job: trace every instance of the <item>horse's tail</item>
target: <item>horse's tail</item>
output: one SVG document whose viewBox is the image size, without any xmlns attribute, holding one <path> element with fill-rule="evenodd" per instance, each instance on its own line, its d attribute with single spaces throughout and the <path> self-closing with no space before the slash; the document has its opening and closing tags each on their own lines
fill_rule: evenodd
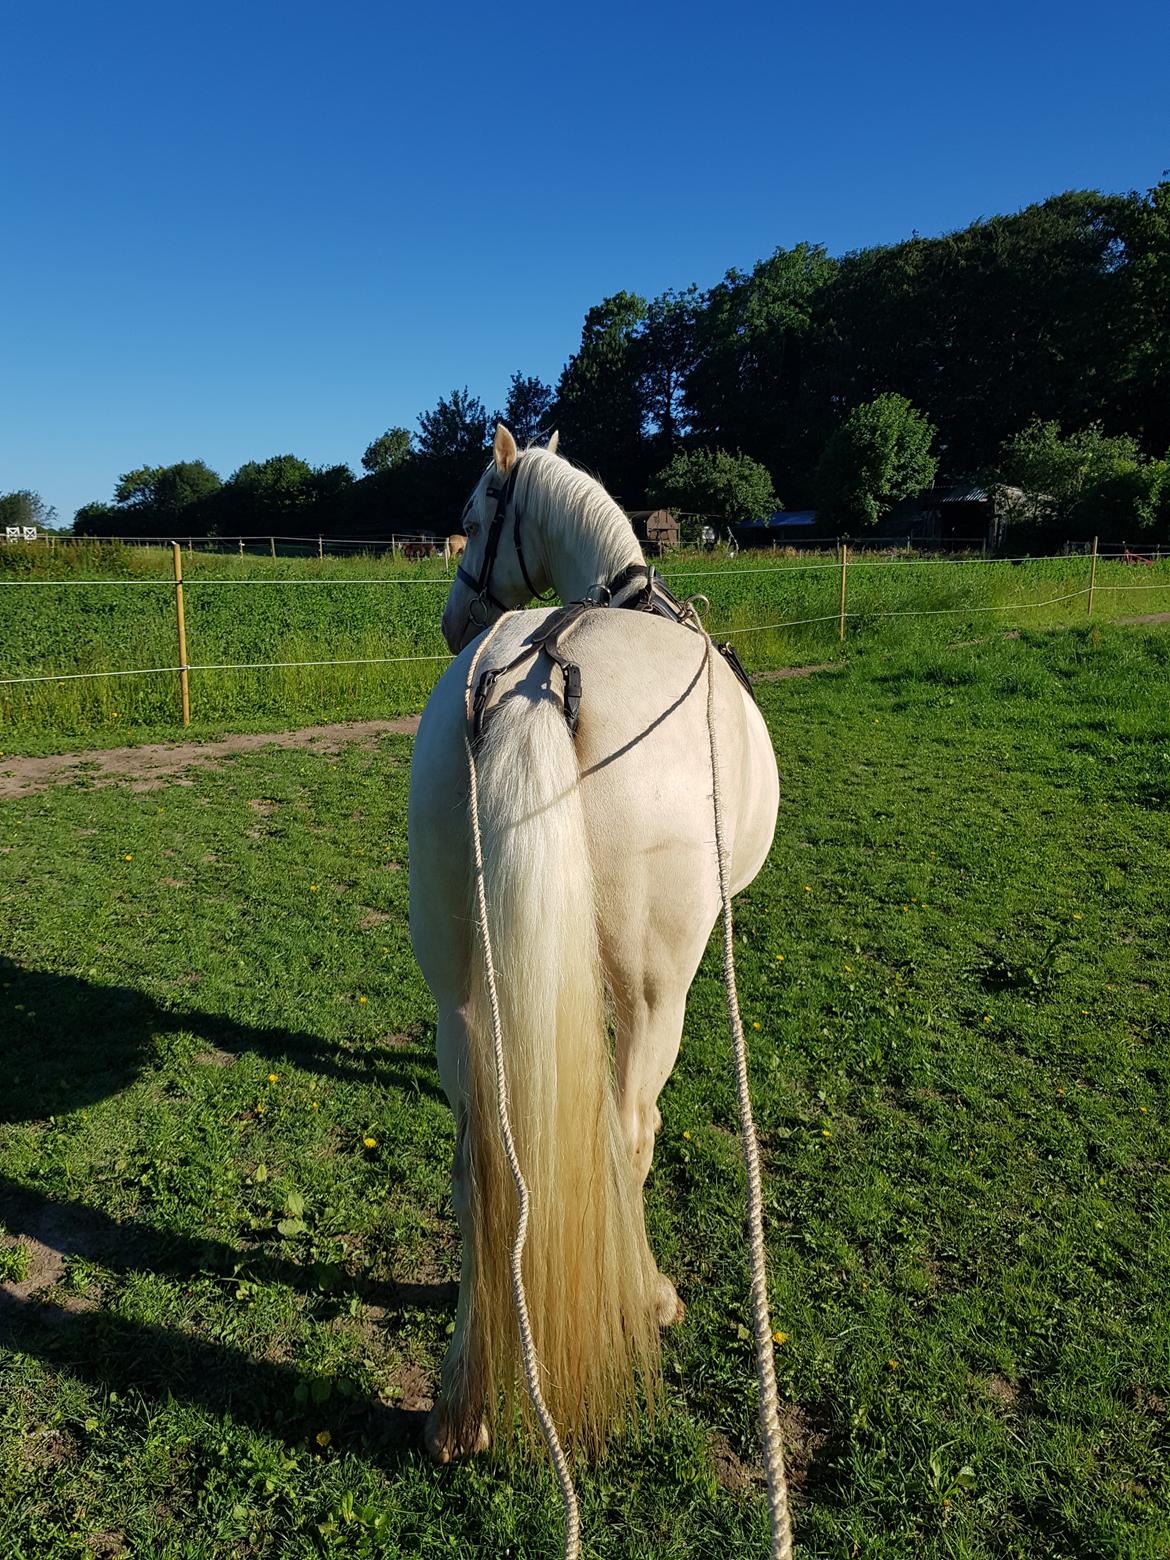
<svg viewBox="0 0 1170 1560">
<path fill-rule="evenodd" d="M 510 1122 L 531 1205 L 522 1269 L 544 1396 L 564 1442 L 597 1450 L 620 1418 L 642 1396 L 651 1407 L 661 1381 L 654 1265 L 646 1240 L 640 1192 L 619 1122 L 606 1024 L 593 881 L 579 794 L 576 752 L 557 700 L 514 697 L 494 709 L 476 764 L 491 947 L 498 991 Z M 509 1268 L 519 1204 L 500 1133 L 493 1034 L 480 938 L 478 965 L 469 1007 L 468 1182 L 473 1239 L 467 1324 L 465 1402 L 483 1401 L 490 1421 L 500 1407 L 505 1435 L 513 1425 L 520 1350 Z"/>
</svg>

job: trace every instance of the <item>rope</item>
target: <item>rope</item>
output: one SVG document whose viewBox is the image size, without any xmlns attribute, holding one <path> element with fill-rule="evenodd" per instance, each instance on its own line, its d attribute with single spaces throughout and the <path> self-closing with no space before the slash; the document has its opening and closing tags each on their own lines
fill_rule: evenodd
<svg viewBox="0 0 1170 1560">
<path fill-rule="evenodd" d="M 736 989 L 731 898 L 726 844 L 723 831 L 720 773 L 715 732 L 714 705 L 714 646 L 696 611 L 693 620 L 706 641 L 707 717 L 711 767 L 714 822 L 722 912 L 724 981 L 735 1064 L 738 1102 L 747 1179 L 752 1312 L 760 1396 L 760 1420 L 771 1524 L 773 1560 L 791 1560 L 793 1544 L 778 1403 L 771 1323 L 769 1318 L 762 1216 L 761 1170 L 748 1084 L 746 1047 Z"/>
<path fill-rule="evenodd" d="M 539 1385 L 539 1365 L 532 1333 L 521 1265 L 529 1213 L 529 1194 L 517 1156 L 509 1117 L 502 1030 L 488 920 L 483 858 L 478 809 L 477 776 L 474 751 L 468 734 L 472 727 L 475 678 L 481 655 L 509 614 L 505 613 L 481 639 L 470 665 L 465 692 L 466 723 L 464 741 L 469 777 L 469 805 L 475 870 L 477 905 L 484 953 L 487 990 L 492 1022 L 498 1115 L 501 1134 L 518 1199 L 517 1229 L 511 1253 L 512 1290 L 517 1317 L 526 1386 L 557 1476 L 563 1506 L 565 1526 L 564 1560 L 579 1560 L 581 1538 L 579 1509 L 566 1457 Z"/>
</svg>

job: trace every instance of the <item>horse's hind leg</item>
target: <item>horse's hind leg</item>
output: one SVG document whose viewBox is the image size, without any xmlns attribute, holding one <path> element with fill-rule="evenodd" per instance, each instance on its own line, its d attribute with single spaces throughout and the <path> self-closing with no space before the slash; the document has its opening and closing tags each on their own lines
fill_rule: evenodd
<svg viewBox="0 0 1170 1560">
<path fill-rule="evenodd" d="M 461 1235 L 461 1275 L 454 1333 L 443 1366 L 440 1392 L 425 1427 L 425 1443 L 432 1457 L 441 1463 L 488 1449 L 490 1438 L 484 1415 L 483 1390 L 475 1360 L 475 1339 L 469 1336 L 468 1317 L 473 1241 L 467 1159 L 467 1108 L 460 1091 L 460 1079 L 465 1066 L 467 1039 L 463 1015 L 457 1011 L 441 1012 L 436 1036 L 440 1078 L 455 1116 L 457 1133 L 452 1175 L 453 1204 Z"/>
<path fill-rule="evenodd" d="M 615 982 L 616 1026 L 616 1064 L 620 1120 L 639 1185 L 644 1185 L 651 1166 L 655 1136 L 662 1123 L 657 1100 L 676 1062 L 681 1039 L 685 1007 L 686 987 L 668 996 L 651 990 L 648 982 L 640 982 L 641 990 L 633 991 L 628 984 Z M 684 1309 L 672 1282 L 659 1272 L 657 1306 L 659 1326 L 667 1326 L 682 1320 Z"/>
</svg>

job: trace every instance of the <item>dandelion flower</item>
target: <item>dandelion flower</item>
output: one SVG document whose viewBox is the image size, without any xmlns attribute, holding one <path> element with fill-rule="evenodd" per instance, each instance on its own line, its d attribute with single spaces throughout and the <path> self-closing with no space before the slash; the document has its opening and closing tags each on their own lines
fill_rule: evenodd
<svg viewBox="0 0 1170 1560">
<path fill-rule="evenodd" d="M 319 1109 L 319 1103 L 316 1101 L 312 1101 L 310 1108 L 315 1111 Z"/>
<path fill-rule="evenodd" d="M 892 1370 L 897 1370 L 899 1362 L 895 1359 L 889 1359 L 887 1362 L 888 1367 Z"/>
<path fill-rule="evenodd" d="M 752 1028 L 758 1032 L 761 1028 L 761 1024 L 757 1021 L 753 1021 Z"/>
<path fill-rule="evenodd" d="M 377 1139 L 372 1136 L 365 1136 L 363 1139 L 363 1144 L 366 1149 L 374 1149 L 377 1145 Z"/>
<path fill-rule="evenodd" d="M 279 1079 L 279 1075 L 273 1072 L 268 1074 L 268 1081 L 271 1083 L 276 1083 Z"/>
<path fill-rule="evenodd" d="M 831 1138 L 832 1134 L 831 1130 L 826 1128 L 822 1130 L 821 1134 L 823 1138 Z"/>
<path fill-rule="evenodd" d="M 258 1103 L 255 1108 L 256 1114 L 263 1115 L 266 1109 L 263 1103 Z"/>
<path fill-rule="evenodd" d="M 368 998 L 364 995 L 358 996 L 358 1001 L 360 1004 L 364 1004 L 368 1002 Z"/>
<path fill-rule="evenodd" d="M 774 1344 L 781 1345 L 785 1344 L 789 1338 L 789 1334 L 780 1330 L 776 1330 L 772 1335 L 772 1340 Z"/>
<path fill-rule="evenodd" d="M 689 1131 L 684 1129 L 682 1135 L 684 1139 L 688 1141 L 691 1139 L 691 1135 Z"/>
<path fill-rule="evenodd" d="M 133 854 L 125 854 L 123 859 L 127 861 L 133 860 Z"/>
<path fill-rule="evenodd" d="M 319 887 L 315 884 L 310 884 L 310 892 L 317 892 Z"/>
<path fill-rule="evenodd" d="M 777 962 L 784 962 L 785 958 L 784 954 L 776 954 L 775 958 Z"/>
<path fill-rule="evenodd" d="M 317 1433 L 315 1439 L 317 1444 L 323 1448 L 327 1447 L 331 1442 L 331 1433 L 326 1428 Z"/>
</svg>

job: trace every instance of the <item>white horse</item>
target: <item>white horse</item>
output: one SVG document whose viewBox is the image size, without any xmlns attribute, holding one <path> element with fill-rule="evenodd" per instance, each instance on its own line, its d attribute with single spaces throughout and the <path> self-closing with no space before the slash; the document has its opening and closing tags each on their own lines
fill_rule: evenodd
<svg viewBox="0 0 1170 1560">
<path fill-rule="evenodd" d="M 661 1119 L 656 1102 L 678 1056 L 687 994 L 720 909 L 707 722 L 706 643 L 694 630 L 650 612 L 609 608 L 585 611 L 562 640 L 559 654 L 580 667 L 582 694 L 575 736 L 566 717 L 563 670 L 531 644 L 553 615 L 549 609 L 512 612 L 549 587 L 565 602 L 634 596 L 649 577 L 629 520 L 598 482 L 546 448 L 518 449 L 501 425 L 490 464 L 463 511 L 468 546 L 442 616 L 444 637 L 457 656 L 428 701 L 415 744 L 409 803 L 410 917 L 415 952 L 438 1007 L 437 1064 L 457 1125 L 452 1194 L 463 1242 L 457 1323 L 425 1439 L 439 1461 L 485 1449 L 498 1420 L 509 1428 L 519 1349 L 508 1270 L 517 1207 L 497 1119 L 493 1043 L 474 897 L 465 699 L 475 640 L 507 610 L 479 664 L 499 672 L 486 702 L 476 756 L 489 928 L 499 989 L 512 1129 L 532 1202 L 524 1274 L 545 1398 L 565 1442 L 595 1449 L 643 1390 L 652 1400 L 660 1377 L 658 1331 L 684 1314 L 673 1284 L 657 1270 L 645 1234 L 642 1193 Z M 753 700 L 721 656 L 714 655 L 715 730 L 720 758 L 723 824 L 734 892 L 755 878 L 771 846 L 778 805 L 778 773 L 769 734 Z M 607 1034 L 607 997 L 615 1035 L 612 1060 Z"/>
</svg>

